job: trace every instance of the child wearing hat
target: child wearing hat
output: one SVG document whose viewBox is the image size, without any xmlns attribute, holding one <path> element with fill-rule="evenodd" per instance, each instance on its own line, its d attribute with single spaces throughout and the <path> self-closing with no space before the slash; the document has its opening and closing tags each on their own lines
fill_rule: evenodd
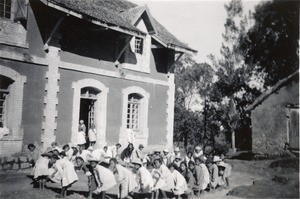
<svg viewBox="0 0 300 199">
<path fill-rule="evenodd" d="M 232 167 L 229 164 L 222 161 L 218 161 L 220 162 L 217 162 L 218 169 L 219 171 L 219 175 L 220 179 L 219 180 L 219 184 L 220 186 L 224 186 L 225 188 L 230 186 L 229 178 L 231 174 Z"/>
<path fill-rule="evenodd" d="M 123 166 L 118 164 L 117 160 L 114 158 L 112 158 L 109 163 L 110 163 L 110 165 L 109 167 L 113 172 L 116 176 L 116 179 L 118 179 L 119 189 L 119 197 L 120 199 L 125 198 L 129 198 L 129 196 L 137 186 L 137 184 L 134 176 L 131 170 L 128 169 Z"/>
<path fill-rule="evenodd" d="M 173 150 L 175 151 L 171 154 L 170 160 L 172 163 L 175 159 L 176 158 L 180 158 L 181 157 L 180 152 L 180 151 L 179 147 L 177 147 Z"/>
<path fill-rule="evenodd" d="M 138 160 L 130 162 L 134 165 L 134 169 L 137 175 L 139 190 L 140 198 L 150 198 L 151 192 L 153 188 L 153 181 L 151 173 L 144 167 L 142 166 L 142 162 L 139 160 Z"/>
<path fill-rule="evenodd" d="M 214 156 L 212 160 L 209 158 L 207 161 L 207 165 L 209 170 L 210 176 L 210 188 L 212 189 L 216 189 L 216 188 L 219 183 L 219 170 L 217 164 L 217 162 L 220 162 L 221 160 L 219 156 Z"/>
<path fill-rule="evenodd" d="M 97 187 L 94 193 L 99 194 L 101 199 L 105 199 L 106 195 L 106 191 L 110 189 L 114 186 L 116 185 L 116 181 L 114 175 L 111 170 L 108 169 L 98 164 L 99 163 L 99 159 L 94 157 L 91 157 L 89 160 L 90 164 L 93 169 L 97 185 Z"/>
</svg>

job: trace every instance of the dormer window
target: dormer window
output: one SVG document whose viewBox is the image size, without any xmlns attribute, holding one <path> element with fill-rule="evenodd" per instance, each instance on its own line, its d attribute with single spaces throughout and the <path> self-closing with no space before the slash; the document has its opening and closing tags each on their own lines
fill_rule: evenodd
<svg viewBox="0 0 300 199">
<path fill-rule="evenodd" d="M 12 0 L 0 0 L 0 17 L 4 18 L 11 19 L 12 15 Z"/>
<path fill-rule="evenodd" d="M 143 54 L 143 39 L 141 38 L 135 37 L 135 44 L 134 48 L 135 46 L 134 52 L 139 54 Z"/>
</svg>

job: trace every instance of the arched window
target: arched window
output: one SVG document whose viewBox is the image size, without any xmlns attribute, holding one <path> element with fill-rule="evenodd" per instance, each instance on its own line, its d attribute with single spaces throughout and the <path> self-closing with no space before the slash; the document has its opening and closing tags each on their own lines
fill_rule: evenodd
<svg viewBox="0 0 300 199">
<path fill-rule="evenodd" d="M 150 96 L 148 92 L 141 88 L 136 86 L 134 86 L 123 89 L 122 94 L 123 104 L 122 119 L 122 123 L 120 131 L 119 142 L 126 145 L 130 139 L 132 142 L 132 138 L 128 138 L 133 136 L 136 143 L 147 145 L 148 139 L 148 114 L 149 98 Z"/>
<path fill-rule="evenodd" d="M 127 129 L 130 129 L 135 131 L 139 131 L 140 127 L 141 108 L 141 102 L 142 96 L 136 93 L 132 93 L 134 94 L 129 94 L 128 97 L 127 115 Z"/>
</svg>

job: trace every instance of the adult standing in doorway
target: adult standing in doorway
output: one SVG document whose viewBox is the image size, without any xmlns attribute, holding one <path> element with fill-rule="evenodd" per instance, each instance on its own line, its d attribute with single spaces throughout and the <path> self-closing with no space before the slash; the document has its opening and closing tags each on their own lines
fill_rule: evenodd
<svg viewBox="0 0 300 199">
<path fill-rule="evenodd" d="M 86 132 L 86 127 L 84 123 L 84 120 L 80 120 L 79 122 L 78 135 L 78 143 L 77 143 L 80 149 L 84 149 L 84 145 L 86 144 L 86 138 L 85 140 Z"/>
</svg>

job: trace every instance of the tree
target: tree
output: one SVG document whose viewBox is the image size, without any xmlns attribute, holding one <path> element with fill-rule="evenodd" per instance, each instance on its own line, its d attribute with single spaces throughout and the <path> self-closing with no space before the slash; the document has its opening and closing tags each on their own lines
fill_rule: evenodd
<svg viewBox="0 0 300 199">
<path fill-rule="evenodd" d="M 246 64 L 255 68 L 256 72 L 261 73 L 265 73 L 265 87 L 274 85 L 281 79 L 286 77 L 295 71 L 299 69 L 299 1 L 289 0 L 285 1 L 281 0 L 275 0 L 271 1 L 262 1 L 255 9 L 255 13 L 253 14 L 254 24 L 244 36 L 240 37 L 241 41 L 239 47 L 243 54 Z"/>
</svg>

